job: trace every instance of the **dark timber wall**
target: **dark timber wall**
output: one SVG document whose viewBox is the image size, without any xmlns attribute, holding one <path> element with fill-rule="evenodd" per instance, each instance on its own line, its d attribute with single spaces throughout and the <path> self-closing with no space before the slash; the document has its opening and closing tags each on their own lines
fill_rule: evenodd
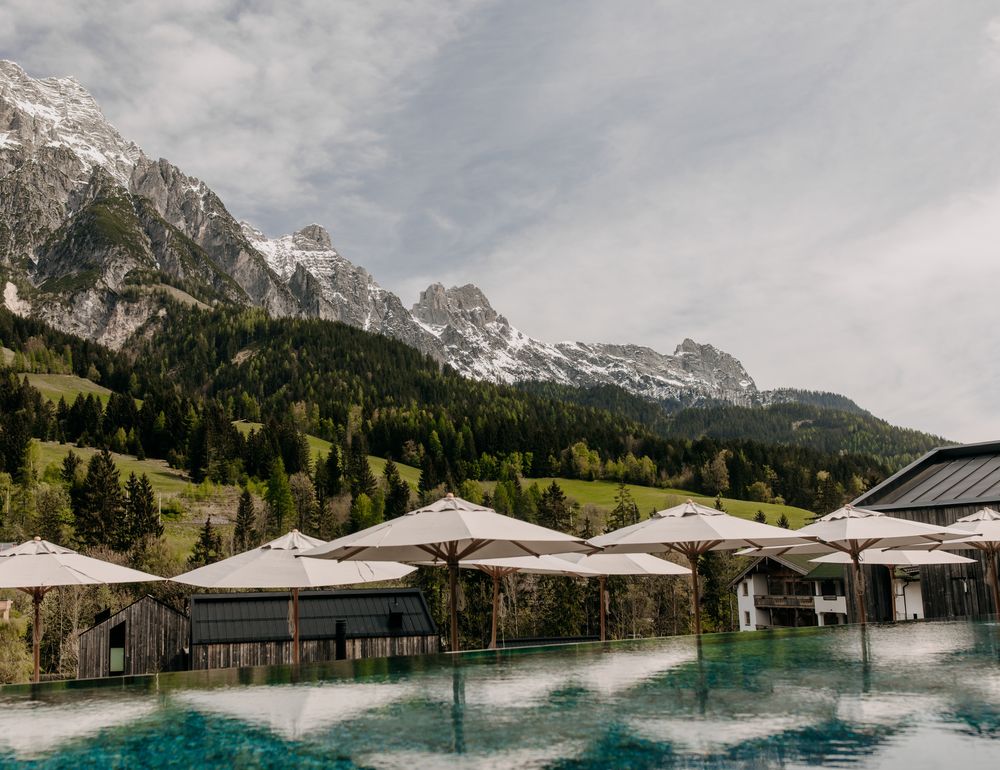
<svg viewBox="0 0 1000 770">
<path fill-rule="evenodd" d="M 942 619 L 985 616 L 996 612 L 986 578 L 986 566 L 983 554 L 975 549 L 956 552 L 963 556 L 975 559 L 975 563 L 950 565 L 930 565 L 920 567 L 920 578 L 924 617 L 928 619 Z M 867 613 L 869 621 L 883 621 L 893 619 L 893 609 L 889 597 L 888 573 L 884 567 L 865 567 Z M 971 515 L 982 508 L 983 504 L 972 504 L 885 510 L 886 515 L 941 526 L 951 526 L 959 518 Z M 851 618 L 857 618 L 852 584 L 848 591 Z"/>
<path fill-rule="evenodd" d="M 293 649 L 291 641 L 274 641 L 270 642 L 258 642 L 199 644 L 192 645 L 191 669 L 208 669 L 283 664 L 291 664 L 293 660 Z M 386 637 L 376 638 L 348 638 L 346 651 L 348 659 L 432 654 L 440 652 L 439 638 L 435 636 Z M 330 661 L 336 658 L 335 640 L 331 639 L 301 640 L 301 663 L 308 663 Z"/>
<path fill-rule="evenodd" d="M 300 595 L 301 663 L 336 660 L 336 630 L 338 622 L 344 622 L 347 658 L 405 656 L 439 652 L 439 636 L 422 594 L 417 589 L 398 588 L 331 591 L 303 591 Z M 246 594 L 198 594 L 191 596 L 191 668 L 196 669 L 288 664 L 293 662 L 292 623 L 290 594 L 286 592 L 258 592 Z"/>
<path fill-rule="evenodd" d="M 188 617 L 147 595 L 82 633 L 79 638 L 78 678 L 110 677 L 110 651 L 111 629 L 125 623 L 124 648 L 124 675 L 134 675 L 186 669 L 186 650 L 189 640 L 190 630 Z"/>
</svg>

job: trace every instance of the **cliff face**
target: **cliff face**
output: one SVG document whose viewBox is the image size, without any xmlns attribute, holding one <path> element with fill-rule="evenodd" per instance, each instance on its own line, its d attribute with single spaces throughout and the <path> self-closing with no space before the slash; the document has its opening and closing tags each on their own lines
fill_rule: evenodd
<svg viewBox="0 0 1000 770">
<path fill-rule="evenodd" d="M 410 310 L 365 270 L 337 253 L 329 233 L 316 223 L 274 240 L 248 224 L 236 222 L 218 196 L 205 184 L 163 159 L 153 160 L 119 134 L 104 117 L 92 96 L 72 78 L 33 79 L 13 62 L 0 62 L 0 277 L 5 305 L 16 312 L 38 316 L 64 330 L 119 348 L 163 307 L 166 296 L 205 306 L 222 303 L 259 307 L 276 316 L 303 315 L 338 321 L 401 340 L 470 377 L 501 382 L 544 380 L 579 386 L 614 384 L 647 398 L 692 404 L 718 400 L 749 406 L 759 400 L 755 384 L 738 360 L 716 348 L 686 340 L 670 356 L 641 346 L 592 343 L 545 343 L 511 326 L 476 286 L 429 286 Z"/>
<path fill-rule="evenodd" d="M 17 290 L 19 311 L 35 314 L 63 329 L 114 345 L 120 345 L 160 307 L 149 288 L 168 283 L 203 301 L 225 301 L 262 306 L 277 316 L 301 312 L 291 293 L 248 242 L 217 196 L 209 188 L 164 160 L 152 161 L 107 122 L 90 94 L 71 78 L 33 79 L 14 63 L 0 61 L 0 269 L 5 283 Z"/>
</svg>

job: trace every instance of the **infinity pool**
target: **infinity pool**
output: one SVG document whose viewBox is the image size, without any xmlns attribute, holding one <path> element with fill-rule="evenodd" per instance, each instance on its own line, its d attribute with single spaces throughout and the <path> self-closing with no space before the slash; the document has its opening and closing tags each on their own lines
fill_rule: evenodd
<svg viewBox="0 0 1000 770">
<path fill-rule="evenodd" d="M 0 692 L 0 767 L 25 764 L 43 767 L 152 767 L 591 768 L 758 768 L 842 767 L 865 768 L 1000 768 L 1000 625 L 983 623 L 929 623 L 871 628 L 866 634 L 856 627 L 709 636 L 700 645 L 690 637 L 487 653 L 339 663 L 326 666 L 162 675 L 125 685 L 119 680 L 99 688 L 44 686 L 32 698 L 27 689 Z"/>
</svg>

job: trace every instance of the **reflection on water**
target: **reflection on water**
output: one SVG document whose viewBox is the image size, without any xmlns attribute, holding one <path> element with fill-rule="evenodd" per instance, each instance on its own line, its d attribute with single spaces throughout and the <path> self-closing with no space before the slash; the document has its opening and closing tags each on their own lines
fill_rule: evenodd
<svg viewBox="0 0 1000 770">
<path fill-rule="evenodd" d="M 746 768 L 829 766 L 912 768 L 945 765 L 967 769 L 1000 767 L 1000 625 L 977 623 L 924 623 L 859 629 L 853 627 L 685 638 L 358 663 L 349 668 L 275 669 L 224 675 L 223 687 L 216 680 L 179 677 L 161 680 L 157 690 L 50 694 L 35 700 L 7 697 L 0 708 L 0 766 L 20 762 L 55 767 L 103 766 L 286 767 L 293 760 L 299 766 L 401 768 L 437 767 L 582 769 L 611 767 Z"/>
</svg>

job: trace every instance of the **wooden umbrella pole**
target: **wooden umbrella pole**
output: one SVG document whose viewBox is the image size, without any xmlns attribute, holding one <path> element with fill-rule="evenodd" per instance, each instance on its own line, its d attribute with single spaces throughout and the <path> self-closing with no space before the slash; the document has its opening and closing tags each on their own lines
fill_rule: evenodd
<svg viewBox="0 0 1000 770">
<path fill-rule="evenodd" d="M 599 593 L 600 609 L 599 615 L 600 623 L 600 642 L 606 641 L 606 576 L 602 575 L 599 578 L 599 585 L 600 595 Z"/>
<path fill-rule="evenodd" d="M 459 648 L 458 619 L 457 601 L 458 587 L 458 573 L 459 567 L 457 561 L 448 561 L 449 577 L 450 607 L 450 651 L 457 652 Z"/>
<path fill-rule="evenodd" d="M 299 588 L 292 588 L 293 631 L 293 661 L 297 666 L 300 662 L 300 625 L 299 602 Z"/>
<path fill-rule="evenodd" d="M 989 572 L 991 572 L 991 582 L 994 604 L 994 613 L 999 620 L 1000 618 L 1000 568 L 1000 564 L 998 564 L 998 558 L 1000 555 L 997 550 L 993 549 L 986 552 Z"/>
<path fill-rule="evenodd" d="M 866 626 L 867 622 L 867 617 L 862 569 L 859 561 L 859 557 L 857 553 L 852 553 L 851 556 L 854 570 L 855 582 L 855 592 L 856 600 L 859 610 L 859 621 L 862 626 Z"/>
<path fill-rule="evenodd" d="M 695 635 L 700 636 L 702 632 L 701 626 L 699 588 L 698 558 L 698 554 L 691 554 L 689 558 L 692 580 L 692 612 L 694 617 Z"/>
<path fill-rule="evenodd" d="M 41 617 L 40 608 L 44 593 L 41 588 L 34 588 L 32 591 L 34 615 L 33 616 L 33 656 L 34 672 L 33 681 L 37 684 L 40 680 L 40 653 L 41 631 Z"/>
<path fill-rule="evenodd" d="M 890 619 L 893 624 L 897 622 L 896 614 L 895 593 L 895 574 L 893 565 L 885 565 L 889 576 L 890 613 Z M 905 582 L 902 586 L 905 594 Z"/>
<path fill-rule="evenodd" d="M 489 649 L 496 649 L 497 645 L 497 631 L 500 593 L 500 576 L 499 572 L 492 572 L 493 587 L 492 606 L 491 637 Z"/>
</svg>

